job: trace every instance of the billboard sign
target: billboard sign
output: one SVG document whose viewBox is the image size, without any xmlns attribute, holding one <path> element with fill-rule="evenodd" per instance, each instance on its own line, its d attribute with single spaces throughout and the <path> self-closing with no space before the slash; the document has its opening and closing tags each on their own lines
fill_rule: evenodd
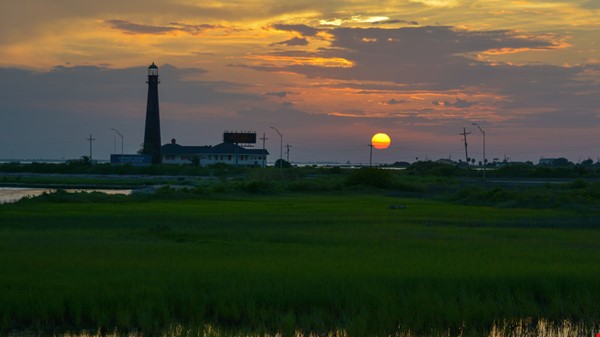
<svg viewBox="0 0 600 337">
<path fill-rule="evenodd" d="M 223 135 L 223 142 L 225 143 L 242 144 L 247 145 L 256 144 L 256 133 L 254 132 L 224 132 Z"/>
<path fill-rule="evenodd" d="M 142 166 L 150 165 L 152 162 L 152 155 L 136 154 L 111 154 L 111 164 L 123 165 Z"/>
</svg>

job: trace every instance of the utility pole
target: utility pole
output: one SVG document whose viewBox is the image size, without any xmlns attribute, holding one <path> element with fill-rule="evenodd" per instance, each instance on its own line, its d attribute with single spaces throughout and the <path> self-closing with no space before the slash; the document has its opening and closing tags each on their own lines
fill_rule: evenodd
<svg viewBox="0 0 600 337">
<path fill-rule="evenodd" d="M 265 149 L 265 143 L 267 139 L 268 141 L 268 139 L 265 134 L 266 133 L 263 133 L 263 137 L 258 139 L 262 140 L 263 145 L 262 147 L 264 151 Z M 266 155 L 264 155 L 263 158 L 263 165 L 261 166 L 266 167 Z"/>
<path fill-rule="evenodd" d="M 481 132 L 483 136 L 483 175 L 484 181 L 486 178 L 486 161 L 485 142 L 485 131 L 476 123 L 471 123 L 474 125 L 478 127 L 478 128 Z"/>
<path fill-rule="evenodd" d="M 468 147 L 467 142 L 467 135 L 472 133 L 470 132 L 466 132 L 466 128 L 463 128 L 463 133 L 458 134 L 461 135 L 464 137 L 465 154 L 466 156 L 467 167 L 469 167 L 469 159 L 467 147 Z"/>
<path fill-rule="evenodd" d="M 265 149 L 265 141 L 268 140 L 268 139 L 265 134 L 266 133 L 263 133 L 263 137 L 258 139 L 262 140 L 263 146 L 262 148 Z"/>
<path fill-rule="evenodd" d="M 373 146 L 372 144 L 368 144 L 368 145 L 370 148 L 370 152 L 369 167 L 373 166 L 372 165 L 372 158 Z"/>
<path fill-rule="evenodd" d="M 121 154 L 123 154 L 123 146 L 124 148 L 123 141 L 123 136 L 117 129 L 113 128 L 111 129 L 118 134 L 121 140 Z M 115 143 L 115 153 L 116 151 L 116 141 Z"/>
<path fill-rule="evenodd" d="M 91 163 L 92 161 L 92 143 L 95 139 L 96 138 L 92 138 L 92 134 L 90 134 L 89 138 L 85 139 L 89 141 L 90 145 L 89 144 L 90 149 L 89 152 L 90 150 L 90 154 L 89 158 Z"/>
<path fill-rule="evenodd" d="M 285 146 L 287 150 L 286 151 L 287 161 L 289 164 L 289 157 L 290 149 L 292 146 L 288 144 L 285 145 L 287 146 Z"/>
<path fill-rule="evenodd" d="M 276 128 L 272 126 L 271 127 L 272 129 L 276 131 L 280 138 L 280 160 L 279 167 L 280 165 L 280 170 L 282 169 L 283 155 L 283 146 L 282 135 L 280 131 Z"/>
</svg>

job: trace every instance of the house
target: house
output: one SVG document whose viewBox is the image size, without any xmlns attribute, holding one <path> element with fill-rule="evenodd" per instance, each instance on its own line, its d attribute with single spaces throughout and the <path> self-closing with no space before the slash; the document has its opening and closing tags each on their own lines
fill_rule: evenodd
<svg viewBox="0 0 600 337">
<path fill-rule="evenodd" d="M 239 166 L 257 166 L 262 167 L 266 166 L 268 151 L 265 149 L 249 149 L 233 143 L 224 142 L 215 146 L 184 146 L 177 144 L 173 138 L 170 144 L 166 144 L 161 147 L 162 163 L 167 164 L 195 164 L 201 166 L 205 166 L 220 163 Z"/>
<path fill-rule="evenodd" d="M 543 166 L 570 166 L 574 164 L 570 162 L 569 163 L 568 159 L 562 157 L 560 158 L 546 158 L 542 157 L 539 161 L 538 165 Z"/>
<path fill-rule="evenodd" d="M 451 159 L 441 158 L 437 160 L 436 159 L 436 163 L 450 165 L 456 165 L 456 162 L 452 161 Z"/>
</svg>

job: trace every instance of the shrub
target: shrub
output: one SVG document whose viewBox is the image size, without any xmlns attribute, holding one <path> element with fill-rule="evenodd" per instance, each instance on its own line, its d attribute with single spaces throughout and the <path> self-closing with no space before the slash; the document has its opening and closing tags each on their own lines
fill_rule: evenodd
<svg viewBox="0 0 600 337">
<path fill-rule="evenodd" d="M 361 168 L 351 173 L 346 182 L 347 186 L 364 186 L 380 188 L 384 189 L 392 187 L 393 181 L 392 171 L 375 168 Z"/>
<path fill-rule="evenodd" d="M 243 183 L 241 187 L 242 190 L 249 193 L 262 193 L 267 192 L 271 190 L 273 186 L 270 182 L 262 180 L 255 180 L 245 183 Z"/>
<path fill-rule="evenodd" d="M 446 163 L 439 163 L 431 161 L 419 161 L 414 163 L 407 167 L 407 170 L 409 173 L 421 175 L 428 175 L 448 177 L 456 176 L 460 175 L 463 170 L 455 165 L 451 165 Z"/>
<path fill-rule="evenodd" d="M 337 166 L 336 166 L 329 168 L 328 171 L 330 174 L 342 174 L 342 170 L 341 167 Z"/>
<path fill-rule="evenodd" d="M 586 181 L 579 179 L 578 179 L 568 184 L 569 188 L 574 189 L 583 189 L 588 187 L 588 183 Z"/>
</svg>

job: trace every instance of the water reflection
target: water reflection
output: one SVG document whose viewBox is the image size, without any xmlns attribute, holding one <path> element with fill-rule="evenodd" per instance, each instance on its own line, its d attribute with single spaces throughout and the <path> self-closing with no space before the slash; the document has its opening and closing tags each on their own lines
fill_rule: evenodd
<svg viewBox="0 0 600 337">
<path fill-rule="evenodd" d="M 539 320 L 534 323 L 530 320 L 520 320 L 522 321 L 505 322 L 494 325 L 489 334 L 481 336 L 484 337 L 573 337 L 596 336 L 600 327 L 598 323 L 594 327 L 586 326 L 582 324 L 574 324 L 566 320 L 561 323 L 553 323 L 546 320 Z M 212 326 L 208 325 L 203 328 L 186 328 L 180 325 L 178 325 L 160 333 L 151 334 L 152 336 L 171 337 L 189 336 L 208 337 L 219 337 L 223 336 L 240 337 L 283 337 L 282 333 L 270 334 L 263 334 L 247 332 L 241 332 L 237 333 L 225 332 Z M 125 333 L 116 331 L 112 332 L 104 332 L 88 330 L 81 332 L 70 332 L 59 334 L 53 334 L 53 336 L 60 337 L 142 337 L 149 335 L 138 332 Z M 331 337 L 353 337 L 346 331 L 341 330 L 333 331 L 323 335 L 319 335 L 311 333 L 306 333 L 296 330 L 292 337 L 318 337 L 322 336 Z M 399 332 L 387 337 L 463 337 L 463 332 L 458 335 L 446 333 L 440 333 L 428 335 L 416 334 L 409 332 Z M 8 337 L 29 337 L 40 336 L 40 334 L 28 333 L 20 332 L 22 333 L 9 333 Z"/>
<path fill-rule="evenodd" d="M 524 336 L 539 337 L 580 337 L 592 335 L 593 328 L 587 327 L 582 324 L 574 324 L 567 320 L 560 323 L 554 323 L 543 320 L 538 320 L 535 324 L 527 320 L 520 320 L 522 321 L 510 322 L 505 322 L 501 324 L 494 325 L 488 337 L 520 337 Z"/>
<path fill-rule="evenodd" d="M 31 188 L 9 187 L 0 187 L 0 204 L 7 203 L 15 202 L 23 198 L 28 197 L 33 197 L 41 195 L 44 193 L 53 193 L 58 189 L 42 188 Z M 66 192 L 74 193 L 79 192 L 99 192 L 107 194 L 113 194 L 128 195 L 132 193 L 132 189 L 65 189 Z"/>
</svg>

